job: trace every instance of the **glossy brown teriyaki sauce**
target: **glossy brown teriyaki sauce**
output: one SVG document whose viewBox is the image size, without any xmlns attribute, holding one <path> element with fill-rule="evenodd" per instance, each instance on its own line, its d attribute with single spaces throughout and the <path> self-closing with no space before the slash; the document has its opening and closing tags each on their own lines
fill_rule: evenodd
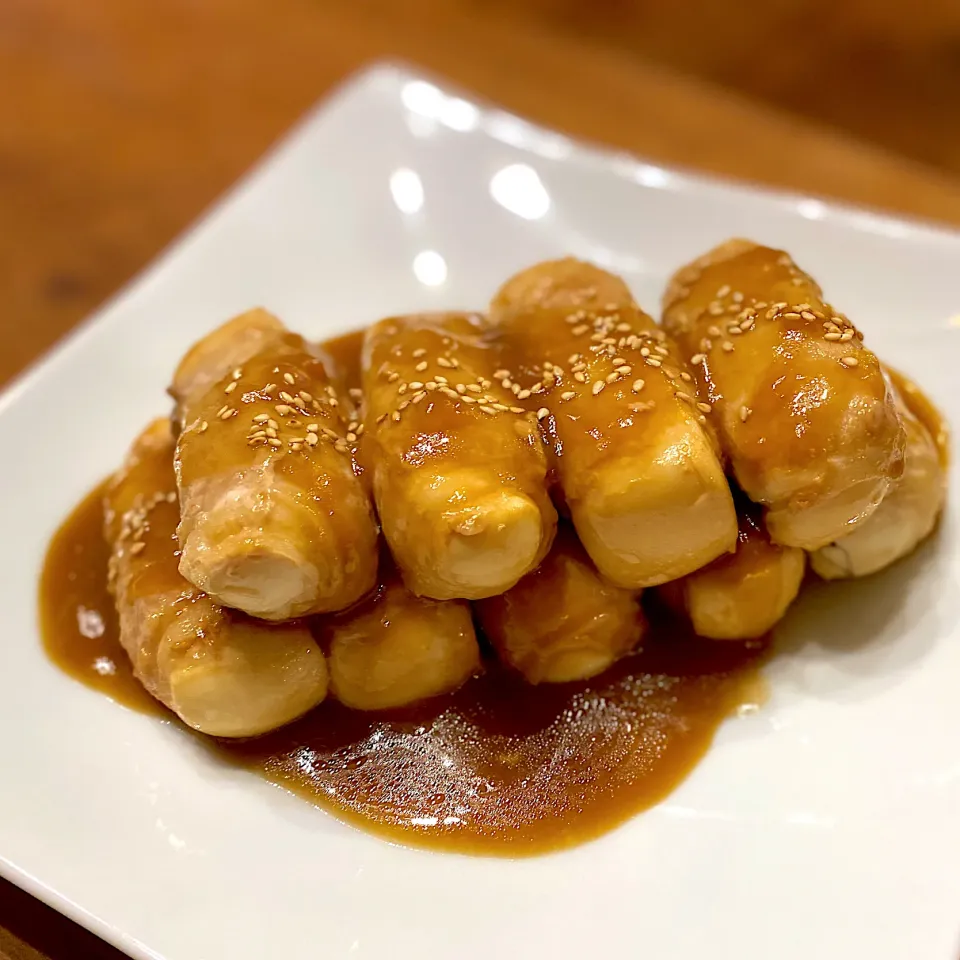
<svg viewBox="0 0 960 960">
<path fill-rule="evenodd" d="M 220 760 L 243 766 L 344 819 L 395 841 L 477 854 L 518 856 L 566 847 L 597 836 L 665 797 L 689 772 L 709 746 L 718 724 L 742 703 L 757 699 L 760 647 L 699 641 L 674 624 L 660 622 L 646 639 L 644 652 L 624 661 L 595 681 L 533 688 L 491 663 L 485 675 L 448 697 L 390 714 L 362 714 L 329 701 L 287 729 L 243 743 L 201 739 Z M 41 579 L 40 602 L 44 644 L 51 659 L 68 674 L 128 706 L 171 717 L 141 689 L 120 646 L 112 602 L 106 590 L 107 550 L 102 537 L 101 489 L 83 500 L 52 540 Z"/>
</svg>

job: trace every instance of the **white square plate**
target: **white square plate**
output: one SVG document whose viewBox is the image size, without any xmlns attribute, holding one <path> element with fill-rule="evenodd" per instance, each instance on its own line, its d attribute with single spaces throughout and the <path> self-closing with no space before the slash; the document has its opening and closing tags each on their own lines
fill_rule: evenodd
<svg viewBox="0 0 960 960">
<path fill-rule="evenodd" d="M 0 407 L 0 443 L 8 455 L 2 478 L 4 635 L 0 658 L 0 872 L 135 956 L 179 960 L 339 958 L 646 957 L 662 960 L 956 960 L 960 920 L 960 597 L 955 519 L 912 559 L 867 582 L 812 590 L 781 631 L 784 650 L 767 670 L 773 697 L 757 715 L 729 721 L 694 774 L 661 805 L 594 843 L 552 856 L 523 860 L 479 859 L 396 847 L 350 827 L 248 774 L 219 764 L 170 725 L 125 710 L 57 672 L 41 651 L 35 608 L 38 571 L 48 538 L 79 497 L 116 465 L 137 429 L 165 407 L 163 391 L 180 352 L 208 328 L 248 306 L 263 303 L 304 333 L 324 337 L 409 308 L 481 307 L 503 277 L 538 259 L 568 252 L 621 272 L 652 311 L 670 270 L 729 235 L 745 235 L 790 250 L 864 330 L 876 351 L 920 381 L 948 413 L 959 408 L 960 235 L 824 203 L 711 182 L 587 147 L 441 89 L 389 65 L 361 74 L 312 115 L 183 240 L 3 397 Z"/>
</svg>

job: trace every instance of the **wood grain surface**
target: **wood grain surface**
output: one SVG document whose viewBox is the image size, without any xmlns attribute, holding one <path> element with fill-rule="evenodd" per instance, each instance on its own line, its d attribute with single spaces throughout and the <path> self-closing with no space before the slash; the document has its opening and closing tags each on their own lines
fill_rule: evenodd
<svg viewBox="0 0 960 960">
<path fill-rule="evenodd" d="M 797 18 L 798 1 L 771 0 L 763 6 L 735 0 L 723 6 L 738 15 L 739 30 L 726 30 L 722 16 L 676 3 L 672 33 L 665 4 L 536 0 L 272 0 L 268 5 L 256 0 L 96 0 L 0 0 L 0 286 L 6 296 L 0 318 L 0 382 L 7 381 L 157 254 L 314 102 L 350 72 L 385 55 L 410 60 L 538 121 L 659 160 L 960 224 L 960 183 L 915 161 L 675 72 L 664 64 L 714 79 L 868 134 L 866 115 L 882 126 L 884 105 L 865 96 L 858 127 L 843 104 L 825 95 L 789 94 L 791 80 L 833 70 L 838 40 L 813 64 L 799 61 L 817 43 Z M 115 959 L 121 955 L 12 886 L 0 883 L 0 960 Z M 955 123 L 938 141 L 928 128 L 912 141 L 901 118 L 877 142 L 949 167 L 960 165 L 960 126 Z M 940 59 L 956 108 L 959 87 L 947 43 Z M 932 37 L 914 29 L 900 62 L 908 64 Z M 840 4 L 808 0 L 807 5 L 834 24 Z M 957 37 L 957 6 L 947 4 L 940 13 Z M 878 22 L 879 3 L 860 12 Z M 930 102 L 922 120 L 941 116 Z"/>
</svg>

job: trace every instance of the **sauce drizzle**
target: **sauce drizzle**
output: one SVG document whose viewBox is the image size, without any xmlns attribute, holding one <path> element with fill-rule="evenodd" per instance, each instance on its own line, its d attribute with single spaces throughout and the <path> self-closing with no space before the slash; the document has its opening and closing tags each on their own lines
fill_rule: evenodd
<svg viewBox="0 0 960 960">
<path fill-rule="evenodd" d="M 659 612 L 651 610 L 653 625 L 642 651 L 591 682 L 531 687 L 491 662 L 485 675 L 448 697 L 387 714 L 363 714 L 328 701 L 289 728 L 246 742 L 215 741 L 189 732 L 223 762 L 242 766 L 341 818 L 396 842 L 481 855 L 522 856 L 568 847 L 596 837 L 663 799 L 684 779 L 708 748 L 719 724 L 745 701 L 756 700 L 763 645 L 701 641 Z M 84 499 L 51 541 L 40 583 L 40 608 L 44 647 L 53 662 L 71 676 L 128 707 L 177 720 L 140 688 L 119 643 L 112 601 L 106 590 L 107 549 L 102 538 L 101 487 Z"/>
</svg>

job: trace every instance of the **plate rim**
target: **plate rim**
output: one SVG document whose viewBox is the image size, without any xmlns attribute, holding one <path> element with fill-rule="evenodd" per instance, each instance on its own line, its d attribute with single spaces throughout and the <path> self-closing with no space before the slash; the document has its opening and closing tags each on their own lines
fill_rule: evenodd
<svg viewBox="0 0 960 960">
<path fill-rule="evenodd" d="M 761 184 L 661 162 L 587 138 L 559 131 L 501 107 L 495 102 L 408 60 L 386 57 L 362 65 L 339 80 L 316 102 L 309 107 L 235 180 L 203 208 L 187 226 L 166 244 L 139 270 L 55 342 L 10 379 L 0 394 L 0 415 L 51 372 L 55 365 L 83 343 L 116 308 L 168 265 L 173 256 L 187 246 L 206 225 L 256 181 L 306 129 L 324 121 L 324 117 L 365 98 L 380 82 L 421 81 L 434 85 L 446 95 L 464 98 L 483 112 L 520 121 L 531 134 L 556 142 L 559 137 L 573 148 L 563 162 L 584 163 L 614 176 L 624 176 L 626 170 L 656 169 L 670 175 L 669 192 L 692 194 L 733 194 L 740 200 L 758 200 L 798 217 L 797 205 L 812 202 L 820 205 L 821 215 L 815 219 L 830 220 L 852 230 L 886 234 L 902 242 L 918 241 L 954 245 L 960 243 L 960 229 L 923 218 L 892 213 L 881 208 L 850 203 L 822 195 Z M 138 960 L 169 960 L 146 944 L 84 906 L 0 853 L 0 877 L 112 946 Z"/>
</svg>

